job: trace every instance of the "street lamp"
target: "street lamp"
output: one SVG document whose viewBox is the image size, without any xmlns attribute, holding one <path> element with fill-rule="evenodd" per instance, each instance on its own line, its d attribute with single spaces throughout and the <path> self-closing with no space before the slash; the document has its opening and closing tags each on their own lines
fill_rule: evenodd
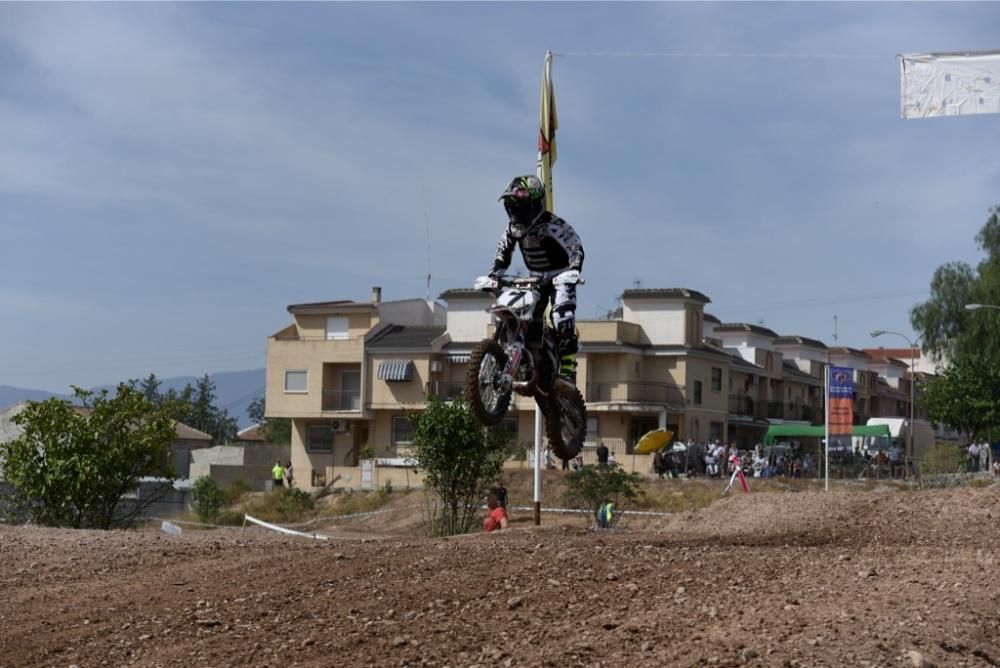
<svg viewBox="0 0 1000 668">
<path fill-rule="evenodd" d="M 910 370 L 911 374 L 910 391 L 910 413 L 909 436 L 908 461 L 912 461 L 915 452 L 914 441 L 914 434 L 915 430 L 914 421 L 915 397 L 915 360 L 916 344 L 903 334 L 898 332 L 883 330 L 876 330 L 871 332 L 871 337 L 876 338 L 885 334 L 891 334 L 900 337 L 906 341 L 910 347 L 911 359 Z M 918 342 L 921 337 L 917 337 Z M 980 305 L 974 305 L 978 308 Z"/>
<path fill-rule="evenodd" d="M 1000 310 L 1000 306 L 996 305 L 971 303 L 965 305 L 965 309 L 969 311 L 973 311 L 977 310 L 984 309 Z"/>
</svg>

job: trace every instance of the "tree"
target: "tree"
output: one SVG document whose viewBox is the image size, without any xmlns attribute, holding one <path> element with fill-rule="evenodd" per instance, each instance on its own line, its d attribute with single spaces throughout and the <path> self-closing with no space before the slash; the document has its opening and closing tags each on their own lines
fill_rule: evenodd
<svg viewBox="0 0 1000 668">
<path fill-rule="evenodd" d="M 920 402 L 927 410 L 931 420 L 949 425 L 971 434 L 980 434 L 990 427 L 1000 424 L 1000 359 L 979 353 L 963 353 L 935 378 L 923 385 L 921 389 Z"/>
<path fill-rule="evenodd" d="M 214 384 L 206 373 L 198 382 L 194 389 L 190 415 L 188 424 L 193 427 L 211 435 L 215 443 L 226 443 L 235 440 L 238 430 L 235 418 L 230 417 L 227 410 L 217 408 L 214 404 L 216 398 Z"/>
<path fill-rule="evenodd" d="M 641 492 L 642 477 L 636 473 L 627 473 L 617 465 L 599 465 L 585 465 L 567 475 L 565 501 L 569 507 L 579 510 L 588 518 L 588 524 L 597 522 L 599 509 L 607 501 L 614 503 L 615 513 L 612 524 L 617 524 L 623 511 L 629 503 L 635 501 Z"/>
<path fill-rule="evenodd" d="M 43 525 L 107 529 L 117 525 L 128 525 L 149 505 L 170 489 L 175 475 L 170 459 L 170 447 L 177 437 L 169 412 L 146 399 L 141 393 L 123 383 L 112 398 L 106 389 L 96 393 L 73 387 L 80 407 L 71 406 L 69 402 L 54 398 L 41 402 L 28 402 L 27 407 L 12 420 L 24 430 L 19 438 L 0 445 L 5 480 L 14 488 L 15 501 L 31 520 Z M 137 490 L 143 476 L 154 476 L 162 481 L 159 490 L 145 498 L 126 500 L 124 496 Z"/>
<path fill-rule="evenodd" d="M 952 262 L 939 267 L 931 278 L 931 298 L 911 310 L 910 317 L 913 328 L 922 335 L 922 347 L 939 359 L 954 359 L 967 353 L 985 353 L 994 359 L 1000 357 L 1000 312 L 988 309 L 969 313 L 964 306 L 969 303 L 1000 304 L 1000 205 L 990 209 L 990 216 L 975 238 L 978 246 L 985 254 L 985 258 L 974 268 L 963 262 Z"/>
<path fill-rule="evenodd" d="M 248 416 L 256 423 L 262 425 L 264 439 L 269 443 L 280 444 L 289 444 L 291 440 L 291 420 L 287 418 L 266 418 L 265 397 L 260 397 L 250 402 L 247 409 Z"/>
<path fill-rule="evenodd" d="M 181 391 L 171 388 L 164 393 L 160 392 L 161 381 L 152 373 L 145 379 L 130 379 L 126 384 L 132 389 L 136 390 L 153 403 L 167 409 L 174 420 L 191 426 L 212 436 L 215 443 L 227 443 L 235 440 L 238 431 L 236 419 L 229 416 L 228 411 L 215 406 L 215 386 L 206 373 L 194 386 L 187 384 Z"/>
<path fill-rule="evenodd" d="M 484 429 L 465 401 L 444 402 L 432 397 L 422 412 L 410 413 L 408 417 L 413 428 L 412 436 L 414 456 L 424 476 L 425 487 L 437 498 L 438 503 L 431 506 L 431 530 L 434 535 L 452 535 L 468 532 L 478 518 L 480 505 L 485 491 L 495 481 L 503 466 L 509 433 L 497 428 Z"/>
</svg>

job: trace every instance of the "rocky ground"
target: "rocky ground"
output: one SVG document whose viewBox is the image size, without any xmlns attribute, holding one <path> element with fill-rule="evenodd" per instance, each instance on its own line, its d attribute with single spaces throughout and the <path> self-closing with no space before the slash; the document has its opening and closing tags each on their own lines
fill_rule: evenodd
<svg viewBox="0 0 1000 668">
<path fill-rule="evenodd" d="M 534 526 L 523 516 L 508 531 L 432 540 L 382 514 L 379 526 L 366 534 L 363 520 L 348 529 L 324 528 L 334 539 L 322 542 L 250 530 L 186 531 L 178 537 L 153 531 L 85 532 L 0 526 L 0 665 L 21 666 L 538 666 L 991 666 L 1000 664 L 1000 580 L 997 576 L 1000 488 L 930 491 L 805 492 L 728 497 L 702 510 L 635 523 L 623 532 L 588 532 L 579 522 Z"/>
</svg>

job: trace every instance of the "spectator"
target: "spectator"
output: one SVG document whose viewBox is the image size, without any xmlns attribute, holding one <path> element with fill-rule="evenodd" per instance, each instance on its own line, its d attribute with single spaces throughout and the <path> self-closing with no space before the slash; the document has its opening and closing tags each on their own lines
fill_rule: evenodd
<svg viewBox="0 0 1000 668">
<path fill-rule="evenodd" d="M 652 461 L 653 471 L 657 474 L 659 479 L 662 480 L 666 471 L 666 466 L 665 457 L 662 451 L 660 449 L 654 453 Z"/>
<path fill-rule="evenodd" d="M 972 472 L 978 472 L 980 460 L 980 444 L 974 439 L 968 449 L 969 459 L 969 470 Z"/>
<path fill-rule="evenodd" d="M 615 466 L 617 463 L 615 457 L 614 451 L 610 451 L 606 462 L 609 466 Z"/>
<path fill-rule="evenodd" d="M 902 477 L 901 458 L 901 453 L 898 444 L 894 443 L 889 453 L 890 473 L 890 478 Z"/>
<path fill-rule="evenodd" d="M 596 449 L 596 453 L 597 459 L 599 465 L 607 465 L 609 458 L 609 451 L 602 441 Z"/>
<path fill-rule="evenodd" d="M 288 488 L 293 488 L 293 473 L 292 464 L 290 460 L 288 460 L 284 470 L 284 476 L 285 482 Z"/>
<path fill-rule="evenodd" d="M 502 477 L 501 477 L 496 480 L 493 493 L 496 498 L 498 505 L 506 511 L 508 503 L 508 492 Z"/>
<path fill-rule="evenodd" d="M 279 488 L 283 487 L 285 471 L 279 461 L 275 461 L 274 467 L 272 469 L 273 484 L 274 488 Z"/>
<path fill-rule="evenodd" d="M 501 507 L 495 494 L 491 493 L 487 495 L 486 504 L 488 509 L 486 517 L 484 520 L 483 529 L 484 532 L 490 532 L 507 528 L 508 524 L 508 518 L 505 509 Z"/>
<path fill-rule="evenodd" d="M 614 519 L 614 505 L 609 499 L 605 499 L 604 503 L 600 507 L 598 513 L 598 520 L 597 524 L 599 528 L 611 529 Z"/>
<path fill-rule="evenodd" d="M 573 461 L 572 467 L 574 471 L 580 471 L 583 467 L 583 458 L 582 454 L 578 454 Z"/>
</svg>

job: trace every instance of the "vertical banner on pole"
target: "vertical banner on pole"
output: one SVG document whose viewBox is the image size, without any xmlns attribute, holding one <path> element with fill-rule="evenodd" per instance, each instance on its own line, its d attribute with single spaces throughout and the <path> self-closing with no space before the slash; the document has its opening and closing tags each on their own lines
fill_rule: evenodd
<svg viewBox="0 0 1000 668">
<path fill-rule="evenodd" d="M 546 51 L 545 60 L 541 85 L 541 93 L 537 161 L 537 175 L 545 187 L 547 195 L 546 200 L 546 208 L 551 212 L 553 208 L 552 167 L 556 161 L 557 156 L 556 145 L 556 132 L 558 125 L 555 100 L 551 75 L 552 51 Z"/>
<path fill-rule="evenodd" d="M 828 417 L 827 426 L 828 431 L 827 448 L 827 460 L 831 454 L 848 455 L 852 449 L 853 417 L 853 402 L 854 398 L 853 381 L 854 370 L 848 367 L 829 367 Z"/>
</svg>

